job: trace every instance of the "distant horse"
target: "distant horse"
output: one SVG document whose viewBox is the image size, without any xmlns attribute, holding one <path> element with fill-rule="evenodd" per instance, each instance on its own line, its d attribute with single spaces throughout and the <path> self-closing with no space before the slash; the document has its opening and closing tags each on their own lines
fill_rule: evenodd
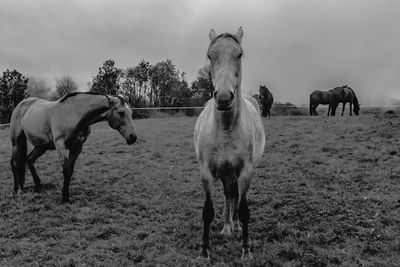
<svg viewBox="0 0 400 267">
<path fill-rule="evenodd" d="M 19 188 L 24 189 L 25 175 L 25 162 L 29 166 L 35 185 L 35 191 L 41 192 L 41 182 L 34 166 L 35 161 L 48 150 L 57 150 L 63 170 L 64 182 L 62 192 L 64 201 L 69 202 L 69 186 L 75 163 L 90 132 L 90 125 L 106 119 L 111 127 L 119 131 L 129 144 L 134 143 L 137 138 L 133 125 L 131 109 L 123 98 L 94 93 L 73 92 L 56 101 L 49 101 L 38 98 L 28 98 L 17 105 L 12 114 L 10 125 L 12 149 L 11 165 L 14 178 L 14 190 L 16 194 Z M 34 148 L 27 156 L 27 138 Z"/>
<path fill-rule="evenodd" d="M 331 95 L 331 101 L 330 105 L 331 109 L 331 115 L 335 117 L 335 112 L 337 107 L 339 103 L 343 103 L 342 111 L 341 116 L 343 116 L 345 108 L 346 103 L 349 103 L 350 109 L 350 116 L 352 116 L 352 106 L 354 106 L 353 109 L 355 115 L 357 116 L 359 115 L 360 107 L 358 100 L 353 90 L 347 85 L 342 85 L 344 86 L 334 88 L 329 91 Z"/>
<path fill-rule="evenodd" d="M 259 90 L 260 100 L 262 107 L 262 116 L 265 117 L 269 116 L 270 118 L 270 110 L 273 103 L 274 99 L 272 94 L 266 86 L 264 86 L 260 85 Z"/>
<path fill-rule="evenodd" d="M 206 104 L 204 109 L 197 120 L 194 132 L 194 143 L 196 154 L 200 167 L 200 174 L 205 200 L 202 216 L 204 224 L 201 258 L 209 258 L 209 229 L 214 216 L 214 211 L 212 198 L 214 185 L 217 180 L 221 179 L 224 189 L 225 200 L 224 215 L 225 221 L 221 234 L 231 235 L 231 230 L 242 230 L 242 245 L 243 249 L 242 258 L 251 258 L 248 234 L 248 224 L 250 216 L 247 199 L 247 192 L 249 188 L 253 169 L 260 159 L 263 153 L 265 144 L 265 135 L 258 104 L 253 97 L 243 96 L 241 90 L 241 59 L 243 52 L 241 45 L 243 31 L 240 26 L 236 34 L 225 33 L 218 35 L 212 29 L 209 34 L 210 42 L 207 53 L 210 63 L 213 83 L 215 90 L 212 98 Z"/>
<path fill-rule="evenodd" d="M 315 90 L 317 91 L 313 91 L 310 95 L 309 110 L 310 108 L 310 115 L 318 115 L 318 114 L 316 110 L 319 104 L 325 105 L 328 105 L 330 104 L 330 95 L 329 91 L 323 91 Z M 330 106 L 329 106 L 328 111 L 328 117 L 330 109 L 329 111 Z"/>
</svg>

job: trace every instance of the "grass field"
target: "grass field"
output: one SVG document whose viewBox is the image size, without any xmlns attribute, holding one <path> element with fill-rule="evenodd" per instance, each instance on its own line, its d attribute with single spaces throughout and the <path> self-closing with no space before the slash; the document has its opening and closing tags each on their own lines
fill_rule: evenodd
<svg viewBox="0 0 400 267">
<path fill-rule="evenodd" d="M 34 194 L 31 174 L 26 177 L 27 192 L 12 197 L 13 180 L 9 165 L 10 149 L 8 128 L 0 131 L 0 266 L 194 266 L 217 266 L 240 265 L 241 245 L 238 233 L 230 238 L 221 236 L 223 200 L 222 185 L 218 181 L 215 200 L 216 215 L 211 228 L 211 262 L 196 261 L 200 247 L 202 226 L 201 215 L 203 203 L 192 139 L 192 134 L 196 118 L 180 117 L 176 118 L 135 120 L 135 124 L 139 139 L 134 145 L 128 147 L 120 135 L 103 123 L 95 125 L 77 164 L 70 190 L 72 203 L 61 204 L 62 173 L 55 152 L 51 151 L 38 160 L 36 165 L 44 187 L 42 194 Z M 356 117 L 276 117 L 264 119 L 267 141 L 263 157 L 254 174 L 254 178 L 249 194 L 251 217 L 249 226 L 252 249 L 255 259 L 250 264 L 254 266 L 400 266 L 400 117 L 364 116 Z"/>
</svg>

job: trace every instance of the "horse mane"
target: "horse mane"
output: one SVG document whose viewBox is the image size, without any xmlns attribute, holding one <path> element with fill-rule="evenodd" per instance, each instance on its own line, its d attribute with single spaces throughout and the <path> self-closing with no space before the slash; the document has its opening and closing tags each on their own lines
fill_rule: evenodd
<svg viewBox="0 0 400 267">
<path fill-rule="evenodd" d="M 65 95 L 58 100 L 60 102 L 64 102 L 68 99 L 77 95 L 82 94 L 97 95 L 101 95 L 105 96 L 105 94 L 98 93 L 94 92 L 72 92 L 70 93 L 69 93 Z"/>
</svg>

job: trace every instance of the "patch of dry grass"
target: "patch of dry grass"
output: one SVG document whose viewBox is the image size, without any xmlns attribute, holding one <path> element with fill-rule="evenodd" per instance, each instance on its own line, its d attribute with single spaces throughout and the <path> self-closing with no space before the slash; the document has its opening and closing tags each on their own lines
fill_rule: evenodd
<svg viewBox="0 0 400 267">
<path fill-rule="evenodd" d="M 36 164 L 44 186 L 42 194 L 33 194 L 33 183 L 30 173 L 26 179 L 28 188 L 25 193 L 11 197 L 13 179 L 9 165 L 10 150 L 8 129 L 0 130 L 0 265 L 19 265 L 74 266 L 92 265 L 101 266 L 154 265 L 180 266 L 189 265 L 229 265 L 240 264 L 241 245 L 239 235 L 227 239 L 221 236 L 223 199 L 222 186 L 218 183 L 215 201 L 216 217 L 211 226 L 211 261 L 207 263 L 195 260 L 200 248 L 202 227 L 201 214 L 203 202 L 192 141 L 195 118 L 174 118 L 138 120 L 134 122 L 140 139 L 135 145 L 127 146 L 121 136 L 103 123 L 95 125 L 78 161 L 71 186 L 71 204 L 61 204 L 62 173 L 54 152 L 47 152 Z M 267 146 L 260 165 L 256 170 L 249 196 L 251 213 L 250 234 L 255 266 L 400 266 L 400 223 L 400 119 L 375 116 L 345 117 L 328 118 L 320 117 L 276 117 L 264 120 L 267 137 Z"/>
</svg>

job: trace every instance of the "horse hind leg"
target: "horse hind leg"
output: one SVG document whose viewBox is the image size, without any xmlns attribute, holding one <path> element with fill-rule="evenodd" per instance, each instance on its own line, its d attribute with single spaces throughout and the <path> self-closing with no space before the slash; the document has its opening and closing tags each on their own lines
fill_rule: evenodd
<svg viewBox="0 0 400 267">
<path fill-rule="evenodd" d="M 19 188 L 20 188 L 22 192 L 24 188 L 25 178 L 25 165 L 27 150 L 27 148 L 26 139 L 24 135 L 23 138 L 21 136 L 15 143 L 13 140 L 12 149 L 12 153 L 11 160 L 10 162 L 13 174 L 14 180 L 14 192 L 17 193 Z"/>
<path fill-rule="evenodd" d="M 35 192 L 40 192 L 42 188 L 40 179 L 34 166 L 35 161 L 46 152 L 46 149 L 42 148 L 35 147 L 29 154 L 27 158 L 27 163 L 33 178 L 35 185 Z"/>
</svg>

